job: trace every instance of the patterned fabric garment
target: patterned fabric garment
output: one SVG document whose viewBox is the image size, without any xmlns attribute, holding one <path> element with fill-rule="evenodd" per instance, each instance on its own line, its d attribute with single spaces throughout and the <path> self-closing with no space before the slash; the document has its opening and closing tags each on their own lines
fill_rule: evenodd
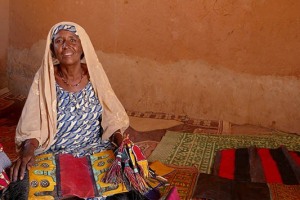
<svg viewBox="0 0 300 200">
<path fill-rule="evenodd" d="M 55 137 L 54 142 L 47 152 L 56 154 L 61 153 L 70 153 L 77 157 L 88 155 L 99 152 L 104 149 L 114 149 L 109 141 L 102 141 L 101 138 L 102 131 L 100 122 L 102 110 L 102 107 L 96 95 L 95 94 L 91 83 L 89 82 L 83 90 L 74 93 L 66 91 L 57 84 L 56 83 L 57 101 L 57 133 Z"/>
</svg>

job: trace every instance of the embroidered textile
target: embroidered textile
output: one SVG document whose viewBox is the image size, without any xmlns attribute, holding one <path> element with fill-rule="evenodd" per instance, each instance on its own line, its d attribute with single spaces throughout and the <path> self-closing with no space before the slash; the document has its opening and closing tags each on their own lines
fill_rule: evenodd
<svg viewBox="0 0 300 200">
<path fill-rule="evenodd" d="M 75 157 L 70 154 L 60 154 L 56 155 L 50 154 L 44 154 L 40 155 L 35 158 L 35 165 L 29 170 L 29 181 L 30 185 L 29 190 L 29 199 L 32 200 L 39 198 L 43 199 L 54 199 L 75 196 L 83 198 L 104 196 L 108 196 L 128 191 L 125 185 L 119 184 L 114 185 L 101 182 L 103 177 L 115 158 L 113 151 L 107 150 L 91 155 L 79 158 Z"/>
</svg>

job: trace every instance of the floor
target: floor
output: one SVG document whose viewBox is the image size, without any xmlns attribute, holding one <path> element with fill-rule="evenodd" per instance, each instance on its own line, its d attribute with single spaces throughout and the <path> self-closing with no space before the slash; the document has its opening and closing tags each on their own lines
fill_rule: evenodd
<svg viewBox="0 0 300 200">
<path fill-rule="evenodd" d="M 241 125 L 233 124 L 229 122 L 221 120 L 197 119 L 193 119 L 186 116 L 180 116 L 171 114 L 163 113 L 145 112 L 127 111 L 130 119 L 130 126 L 127 131 L 130 137 L 133 142 L 140 142 L 142 146 L 147 141 L 147 145 L 151 144 L 152 146 L 147 153 L 149 155 L 164 135 L 168 130 L 182 132 L 202 133 L 221 134 L 279 134 L 283 132 L 258 126 L 250 125 Z M 0 90 L 0 122 L 1 132 L 0 143 L 2 143 L 11 158 L 15 158 L 14 148 L 14 140 L 15 128 L 21 113 L 21 111 L 25 102 L 25 97 L 20 95 L 16 95 L 12 93 L 6 88 Z"/>
<path fill-rule="evenodd" d="M 159 143 L 167 131 L 190 132 L 190 133 L 227 134 L 241 135 L 242 134 L 252 135 L 281 134 L 284 132 L 263 127 L 248 124 L 240 125 L 235 124 L 222 120 L 196 119 L 189 118 L 188 116 L 180 116 L 164 113 L 143 112 L 127 111 L 130 121 L 130 126 L 126 131 L 129 135 L 130 139 L 142 149 L 146 157 L 150 156 L 153 151 Z M 15 129 L 25 101 L 25 97 L 13 94 L 6 89 L 0 91 L 0 143 L 4 145 L 4 150 L 11 160 L 15 159 L 17 156 L 15 152 L 14 139 Z M 187 172 L 188 170 L 180 168 L 183 174 Z M 190 187 L 193 188 L 196 182 L 193 182 Z M 176 167 L 176 173 L 181 172 Z M 194 173 L 198 174 L 198 170 Z M 298 187 L 294 190 L 297 191 Z M 192 191 L 190 188 L 188 191 Z"/>
</svg>

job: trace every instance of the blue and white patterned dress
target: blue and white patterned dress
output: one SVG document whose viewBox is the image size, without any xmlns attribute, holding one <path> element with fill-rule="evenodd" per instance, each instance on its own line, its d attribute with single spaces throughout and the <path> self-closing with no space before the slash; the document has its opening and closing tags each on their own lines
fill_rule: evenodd
<svg viewBox="0 0 300 200">
<path fill-rule="evenodd" d="M 60 153 L 70 153 L 77 157 L 93 154 L 105 149 L 113 149 L 113 147 L 109 141 L 102 141 L 101 139 L 102 131 L 100 121 L 101 120 L 102 108 L 97 96 L 94 91 L 91 83 L 89 82 L 82 90 L 74 93 L 66 91 L 57 84 L 56 83 L 57 101 L 57 133 L 54 139 L 54 142 L 48 151 L 55 154 Z"/>
</svg>

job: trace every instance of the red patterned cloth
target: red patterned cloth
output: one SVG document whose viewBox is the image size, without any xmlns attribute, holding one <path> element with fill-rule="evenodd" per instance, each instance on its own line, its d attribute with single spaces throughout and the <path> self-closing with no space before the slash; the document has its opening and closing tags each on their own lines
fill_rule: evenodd
<svg viewBox="0 0 300 200">
<path fill-rule="evenodd" d="M 8 186 L 10 182 L 8 177 L 4 170 L 0 173 L 0 190 L 2 190 L 8 187 Z"/>
<path fill-rule="evenodd" d="M 5 171 L 3 170 L 6 168 L 11 164 L 10 161 L 5 153 L 4 153 L 2 144 L 0 142 L 0 190 L 2 190 L 8 187 L 8 186 L 10 182 L 8 177 Z"/>
</svg>

